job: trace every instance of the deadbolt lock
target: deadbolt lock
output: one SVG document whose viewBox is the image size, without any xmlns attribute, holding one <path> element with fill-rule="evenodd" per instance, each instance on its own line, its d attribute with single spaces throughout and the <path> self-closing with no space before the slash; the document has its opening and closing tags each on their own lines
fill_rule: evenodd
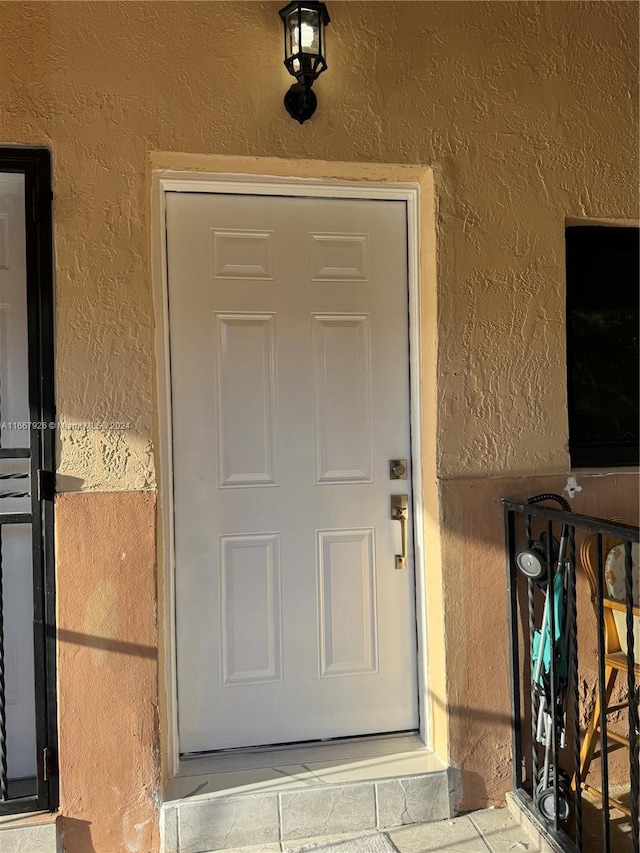
<svg viewBox="0 0 640 853">
<path fill-rule="evenodd" d="M 407 459 L 395 459 L 390 461 L 390 480 L 407 480 Z"/>
</svg>

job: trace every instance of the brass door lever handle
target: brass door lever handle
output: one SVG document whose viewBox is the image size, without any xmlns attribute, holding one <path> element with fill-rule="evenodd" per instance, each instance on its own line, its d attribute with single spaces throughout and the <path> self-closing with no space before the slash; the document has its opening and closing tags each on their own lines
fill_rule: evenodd
<svg viewBox="0 0 640 853">
<path fill-rule="evenodd" d="M 395 566 L 396 570 L 407 569 L 408 547 L 408 495 L 391 495 L 391 518 L 394 520 L 399 520 L 401 524 L 402 553 L 395 556 Z"/>
</svg>

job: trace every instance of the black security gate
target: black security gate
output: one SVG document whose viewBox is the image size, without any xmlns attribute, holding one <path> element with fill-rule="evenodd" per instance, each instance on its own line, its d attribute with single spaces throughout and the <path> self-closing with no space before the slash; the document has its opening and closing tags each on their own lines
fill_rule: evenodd
<svg viewBox="0 0 640 853">
<path fill-rule="evenodd" d="M 546 494 L 531 498 L 527 504 L 503 500 L 505 516 L 510 643 L 513 770 L 514 798 L 553 849 L 574 853 L 640 853 L 640 690 L 640 669 L 634 648 L 640 623 L 639 590 L 639 527 L 630 524 L 572 513 L 561 496 Z M 594 662 L 589 644 L 581 650 L 578 636 L 583 629 L 594 631 L 597 639 L 597 654 Z M 592 606 L 579 608 L 577 584 L 587 582 Z M 563 511 L 541 504 L 555 501 L 565 505 Z M 611 756 L 619 750 L 615 765 Z"/>
<path fill-rule="evenodd" d="M 55 619 L 53 550 L 53 487 L 55 420 L 53 389 L 53 294 L 51 156 L 46 148 L 0 147 L 0 814 L 56 809 L 58 796 L 56 772 Z"/>
</svg>

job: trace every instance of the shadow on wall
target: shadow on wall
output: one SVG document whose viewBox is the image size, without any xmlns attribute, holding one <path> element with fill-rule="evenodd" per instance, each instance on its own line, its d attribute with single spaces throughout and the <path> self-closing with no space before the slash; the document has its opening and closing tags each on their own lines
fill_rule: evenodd
<svg viewBox="0 0 640 853">
<path fill-rule="evenodd" d="M 138 644 L 90 634 L 63 629 L 51 629 L 56 635 L 58 641 L 125 655 L 157 660 L 158 652 L 157 647 Z"/>
<path fill-rule="evenodd" d="M 493 761 L 493 772 L 476 772 L 477 762 L 466 760 L 459 761 L 453 760 L 453 764 L 458 770 L 463 799 L 454 806 L 461 811 L 467 811 L 467 803 L 473 803 L 473 809 L 499 804 L 504 801 L 504 797 L 487 787 L 487 782 L 491 780 L 495 784 L 504 786 L 504 791 L 511 787 L 506 780 L 511 780 L 511 751 L 510 742 L 511 718 L 509 713 L 502 713 L 471 706 L 447 705 L 446 710 L 454 728 L 458 733 L 459 740 L 467 746 L 466 756 L 472 756 L 476 750 L 482 752 L 485 748 L 484 742 L 487 732 L 490 732 L 494 746 Z M 443 710 L 445 706 L 438 697 L 432 695 L 431 700 Z"/>
<path fill-rule="evenodd" d="M 62 832 L 64 849 L 80 850 L 84 853 L 97 853 L 92 841 L 90 827 L 92 822 L 62 816 Z"/>
</svg>

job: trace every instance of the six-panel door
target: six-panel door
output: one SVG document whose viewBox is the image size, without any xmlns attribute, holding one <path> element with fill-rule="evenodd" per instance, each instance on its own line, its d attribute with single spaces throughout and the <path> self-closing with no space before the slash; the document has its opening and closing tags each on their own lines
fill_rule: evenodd
<svg viewBox="0 0 640 853">
<path fill-rule="evenodd" d="M 401 547 L 400 524 L 391 519 L 390 495 L 410 492 L 411 479 L 390 480 L 389 459 L 410 459 L 407 249 L 405 202 L 168 192 L 167 234 L 175 524 L 176 624 L 179 736 L 181 753 L 415 729 L 418 725 L 415 598 L 411 543 L 407 570 L 395 570 L 395 557 Z"/>
</svg>

